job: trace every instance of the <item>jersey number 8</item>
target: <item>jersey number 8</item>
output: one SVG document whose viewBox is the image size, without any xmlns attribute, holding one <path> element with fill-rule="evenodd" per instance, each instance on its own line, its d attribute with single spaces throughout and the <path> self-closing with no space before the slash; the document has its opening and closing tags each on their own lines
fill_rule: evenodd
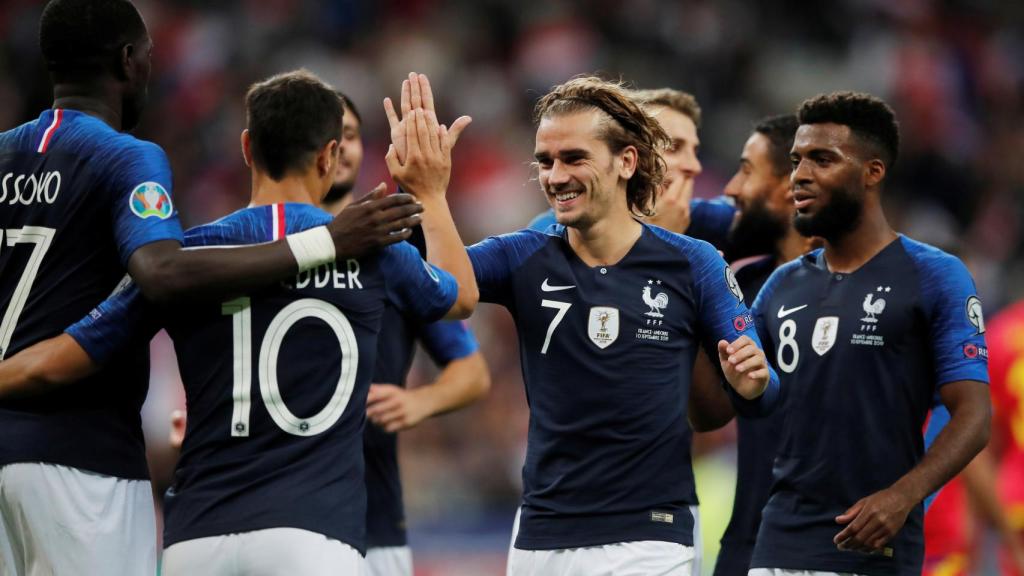
<svg viewBox="0 0 1024 576">
<path fill-rule="evenodd" d="M 259 353 L 258 370 L 260 394 L 271 417 L 281 430 L 297 436 L 312 436 L 328 430 L 342 415 L 352 395 L 358 366 L 358 345 L 350 323 L 344 314 L 333 305 L 318 299 L 306 298 L 291 303 L 282 309 L 271 321 L 264 335 Z M 281 395 L 278 379 L 278 355 L 287 332 L 295 323 L 306 318 L 319 318 L 332 329 L 338 340 L 342 359 L 338 383 L 327 405 L 316 414 L 308 418 L 297 417 L 287 407 Z M 252 315 L 250 298 L 242 297 L 222 304 L 222 314 L 231 316 L 233 321 L 234 375 L 231 435 L 237 437 L 249 436 L 252 378 Z"/>
<path fill-rule="evenodd" d="M 799 361 L 799 349 L 795 339 L 797 328 L 796 321 L 789 319 L 781 323 L 779 335 L 779 343 L 777 355 L 777 364 L 780 369 L 787 373 L 792 373 L 796 368 Z M 785 359 L 787 349 L 791 350 L 791 358 L 788 363 Z"/>
</svg>

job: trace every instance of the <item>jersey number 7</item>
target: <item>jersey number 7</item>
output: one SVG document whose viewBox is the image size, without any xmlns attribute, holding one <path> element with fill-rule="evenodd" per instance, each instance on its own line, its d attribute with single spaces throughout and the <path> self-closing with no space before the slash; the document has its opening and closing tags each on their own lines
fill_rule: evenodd
<svg viewBox="0 0 1024 576">
<path fill-rule="evenodd" d="M 14 290 L 7 308 L 0 322 L 0 361 L 4 358 L 14 331 L 42 262 L 43 258 L 48 250 L 56 233 L 56 229 L 33 226 L 27 226 L 19 229 L 0 230 L 0 241 L 6 231 L 6 246 L 11 247 L 19 243 L 27 243 L 34 244 L 32 251 L 24 271 Z"/>
<path fill-rule="evenodd" d="M 262 339 L 257 366 L 260 394 L 271 418 L 282 431 L 298 436 L 312 436 L 328 430 L 342 415 L 352 395 L 358 367 L 358 345 L 349 320 L 337 307 L 318 299 L 308 298 L 295 301 L 284 307 L 270 322 Z M 306 318 L 318 318 L 328 325 L 337 337 L 342 357 L 339 379 L 330 400 L 318 413 L 308 418 L 299 418 L 288 409 L 281 395 L 278 379 L 278 355 L 287 332 L 295 323 Z M 252 313 L 250 297 L 242 297 L 222 304 L 222 315 L 231 315 L 233 324 L 233 351 L 234 367 L 231 435 L 237 437 L 249 436 L 252 380 Z"/>
</svg>

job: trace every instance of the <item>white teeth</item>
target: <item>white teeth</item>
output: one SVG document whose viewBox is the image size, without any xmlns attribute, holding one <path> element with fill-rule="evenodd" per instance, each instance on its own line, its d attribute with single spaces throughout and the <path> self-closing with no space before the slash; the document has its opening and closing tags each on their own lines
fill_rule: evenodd
<svg viewBox="0 0 1024 576">
<path fill-rule="evenodd" d="M 556 193 L 555 196 L 558 201 L 562 202 L 570 200 L 576 198 L 581 194 L 578 192 L 567 192 L 565 193 Z"/>
</svg>

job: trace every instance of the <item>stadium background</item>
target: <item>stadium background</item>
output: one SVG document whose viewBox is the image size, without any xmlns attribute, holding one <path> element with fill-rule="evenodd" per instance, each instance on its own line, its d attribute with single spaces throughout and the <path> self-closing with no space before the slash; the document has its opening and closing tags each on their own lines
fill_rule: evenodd
<svg viewBox="0 0 1024 576">
<path fill-rule="evenodd" d="M 668 86 L 694 92 L 704 111 L 698 196 L 717 196 L 735 169 L 738 153 L 754 120 L 764 115 L 793 111 L 803 98 L 834 89 L 866 90 L 886 98 L 902 122 L 902 154 L 886 194 L 898 230 L 961 255 L 973 271 L 989 316 L 1024 293 L 1024 251 L 1020 237 L 1024 205 L 1024 3 L 999 1 L 855 0 L 815 3 L 780 0 L 746 3 L 737 1 L 523 2 L 508 0 L 334 2 L 259 0 L 208 2 L 137 0 L 155 43 L 150 105 L 136 134 L 164 146 L 172 163 L 176 203 L 186 226 L 203 223 L 246 204 L 249 177 L 239 155 L 238 135 L 244 124 L 243 93 L 252 80 L 304 65 L 350 95 L 363 114 L 366 154 L 359 192 L 385 179 L 386 125 L 380 102 L 385 95 L 396 97 L 402 77 L 411 69 L 431 76 L 443 120 L 469 113 L 475 120 L 458 145 L 449 197 L 466 243 L 520 227 L 546 206 L 529 166 L 533 141 L 531 103 L 550 86 L 581 72 L 599 71 L 645 88 Z M 401 437 L 401 453 L 411 538 L 420 574 L 488 574 L 501 572 L 518 495 L 527 417 L 513 327 L 506 312 L 485 304 L 471 321 L 493 372 L 490 397 L 471 409 L 426 423 Z M 41 0 L 1 0 L 0 11 L 0 130 L 34 118 L 50 104 L 50 89 L 36 41 Z M 708 570 L 730 510 L 734 477 L 734 439 L 730 430 L 698 439 L 698 472 Z M 154 342 L 153 380 L 144 416 L 156 482 L 162 491 L 170 469 L 165 443 L 169 410 L 183 403 L 172 351 L 163 336 Z M 433 375 L 429 363 L 417 362 L 413 385 Z"/>
</svg>

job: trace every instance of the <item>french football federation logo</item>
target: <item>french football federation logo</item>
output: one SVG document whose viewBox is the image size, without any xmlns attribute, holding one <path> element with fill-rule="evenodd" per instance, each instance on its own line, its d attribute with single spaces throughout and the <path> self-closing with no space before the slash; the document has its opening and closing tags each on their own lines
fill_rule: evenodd
<svg viewBox="0 0 1024 576">
<path fill-rule="evenodd" d="M 655 281 L 648 279 L 648 286 L 644 286 L 643 291 L 643 301 L 649 307 L 649 311 L 644 314 L 651 317 L 660 318 L 664 317 L 661 310 L 667 307 L 668 303 L 668 295 L 662 291 L 652 297 L 652 286 Z M 656 284 L 660 285 L 662 281 L 658 280 Z"/>
</svg>

